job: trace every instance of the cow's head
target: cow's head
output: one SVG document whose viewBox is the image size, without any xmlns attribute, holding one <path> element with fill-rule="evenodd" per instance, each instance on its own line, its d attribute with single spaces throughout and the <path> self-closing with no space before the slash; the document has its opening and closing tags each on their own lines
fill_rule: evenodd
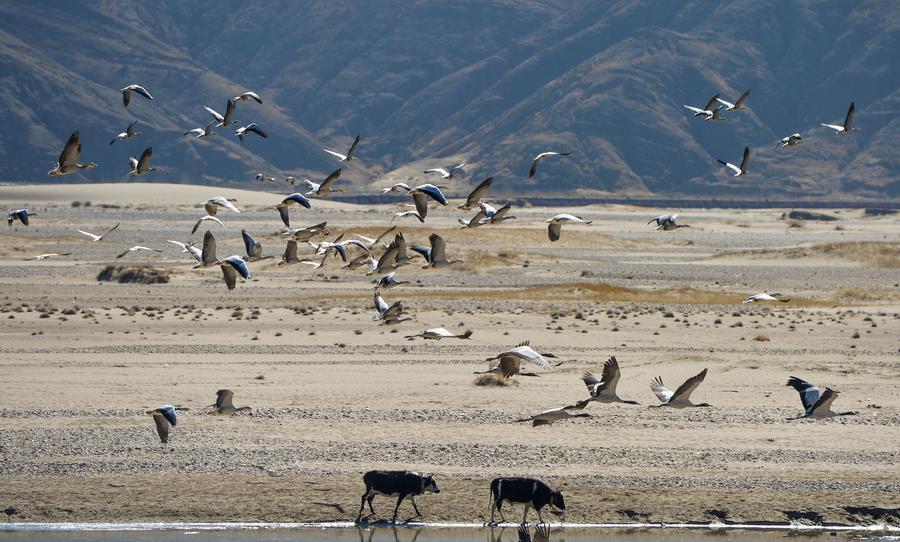
<svg viewBox="0 0 900 542">
<path fill-rule="evenodd" d="M 564 511 L 566 507 L 565 503 L 564 498 L 561 492 L 557 491 L 558 492 L 552 492 L 550 502 L 551 506 L 561 511 Z"/>
<path fill-rule="evenodd" d="M 425 476 L 423 483 L 423 492 L 427 492 L 440 493 L 440 489 L 432 476 Z"/>
</svg>

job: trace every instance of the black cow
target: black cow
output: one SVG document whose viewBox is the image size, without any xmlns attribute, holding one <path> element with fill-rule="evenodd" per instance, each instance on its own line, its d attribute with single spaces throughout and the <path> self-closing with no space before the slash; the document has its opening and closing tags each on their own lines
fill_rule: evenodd
<svg viewBox="0 0 900 542">
<path fill-rule="evenodd" d="M 527 518 L 529 507 L 534 507 L 538 513 L 540 524 L 544 523 L 540 510 L 547 505 L 562 511 L 566 508 L 562 493 L 554 491 L 545 483 L 535 479 L 514 477 L 510 478 L 498 478 L 493 480 L 490 485 L 491 497 L 491 519 L 490 524 L 495 524 L 495 511 L 500 513 L 501 522 L 506 522 L 501 509 L 503 501 L 507 501 L 511 503 L 524 503 L 524 512 L 522 524 L 527 524 Z"/>
<path fill-rule="evenodd" d="M 360 522 L 366 502 L 368 503 L 372 516 L 376 515 L 372 506 L 372 501 L 376 493 L 390 496 L 398 494 L 398 499 L 393 513 L 392 522 L 396 522 L 399 506 L 407 496 L 411 496 L 417 518 L 421 516 L 415 497 L 426 492 L 441 493 L 439 488 L 432 476 L 424 476 L 417 473 L 406 471 L 388 471 L 374 470 L 366 473 L 363 478 L 366 490 L 361 499 L 361 507 L 356 521 Z"/>
</svg>

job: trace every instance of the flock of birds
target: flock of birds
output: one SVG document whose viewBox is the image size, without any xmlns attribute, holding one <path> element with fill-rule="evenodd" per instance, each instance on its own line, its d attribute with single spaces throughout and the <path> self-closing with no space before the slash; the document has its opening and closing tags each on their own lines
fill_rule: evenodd
<svg viewBox="0 0 900 542">
<path fill-rule="evenodd" d="M 381 190 L 383 194 L 404 193 L 410 197 L 412 209 L 395 213 L 388 228 L 375 238 L 357 234 L 345 240 L 344 233 L 329 241 L 320 239 L 329 234 L 326 222 L 304 227 L 291 226 L 291 208 L 312 208 L 312 200 L 343 191 L 337 185 L 343 172 L 340 166 L 319 183 L 303 178 L 307 191 L 291 193 L 273 205 L 284 227 L 285 248 L 277 266 L 304 264 L 317 269 L 324 267 L 329 258 L 340 258 L 345 269 L 365 268 L 368 275 L 378 275 L 373 292 L 374 320 L 388 326 L 410 320 L 401 301 L 387 302 L 381 292 L 408 283 L 397 278 L 396 271 L 421 256 L 425 268 L 451 266 L 462 261 L 447 257 L 447 244 L 440 235 L 431 233 L 428 246 L 407 246 L 405 238 L 393 222 L 410 216 L 425 224 L 430 205 L 449 206 L 445 185 L 396 183 Z M 605 362 L 599 379 L 589 371 L 581 377 L 589 395 L 571 405 L 550 409 L 517 421 L 539 426 L 566 419 L 591 416 L 583 410 L 593 402 L 638 405 L 637 401 L 622 399 L 616 390 L 622 373 L 614 355 Z M 263 254 L 263 246 L 245 229 L 241 230 L 246 254 L 218 258 L 214 234 L 207 229 L 200 249 L 191 242 L 168 240 L 195 259 L 194 269 L 220 267 L 228 290 L 236 288 L 237 278 L 250 279 L 249 263 L 275 258 Z M 460 227 L 466 229 L 496 225 L 515 218 L 510 202 L 499 206 L 487 197 L 493 183 L 492 176 L 479 183 L 456 208 L 462 211 L 477 210 L 471 218 L 459 217 Z M 556 355 L 539 352 L 525 342 L 490 358 L 492 366 L 484 373 L 504 380 L 516 375 L 538 376 L 524 369 L 529 365 L 549 370 Z M 823 390 L 799 378 L 791 377 L 786 384 L 799 392 L 804 411 L 798 418 L 819 419 L 857 414 L 852 412 L 833 412 L 831 406 L 839 393 L 829 388 Z M 660 402 L 653 407 L 678 409 L 711 406 L 707 403 L 693 403 L 691 396 L 708 375 L 706 368 L 671 391 L 658 376 L 650 382 L 650 388 Z M 205 126 L 191 129 L 183 133 L 199 139 L 215 135 L 213 129 L 241 124 L 234 118 L 236 103 L 250 101 L 263 104 L 258 94 L 248 91 L 227 101 L 224 115 L 205 105 L 213 120 Z M 50 176 L 62 176 L 98 167 L 94 162 L 81 163 L 79 132 L 75 130 L 68 139 Z M 724 121 L 723 112 L 744 110 L 751 91 L 747 91 L 732 104 L 715 95 L 703 108 L 684 106 L 705 121 Z M 228 229 L 218 215 L 219 209 L 241 214 L 234 201 L 218 195 L 202 203 L 205 213 L 193 225 L 192 236 L 203 224 Z M 164 405 L 146 412 L 154 419 L 161 443 L 167 444 L 171 428 L 177 425 L 176 406 Z M 548 237 L 552 243 L 560 239 L 563 225 L 590 225 L 591 221 L 565 212 L 546 219 Z M 472 331 L 453 332 L 441 327 L 406 336 L 410 339 L 470 339 Z M 231 390 L 219 390 L 212 414 L 231 415 L 251 407 L 235 407 Z M 151 173 L 152 147 L 147 147 L 138 158 L 130 156 L 131 177 Z M 437 176 L 444 182 L 452 180 L 465 169 L 465 163 L 425 170 L 424 174 Z M 677 214 L 657 216 L 649 221 L 657 230 L 670 231 L 691 226 L 677 223 Z M 145 87 L 134 84 L 121 88 L 123 104 L 127 107 L 135 93 L 151 101 L 155 99 Z M 345 153 L 323 148 L 342 165 L 353 160 L 361 139 L 357 135 Z M 852 102 L 842 125 L 822 124 L 838 133 L 845 134 L 860 130 L 852 126 L 855 106 Z M 533 157 L 528 176 L 535 177 L 539 165 L 548 158 L 570 156 L 569 152 L 547 151 Z M 750 149 L 745 147 L 740 164 L 718 161 L 737 176 L 747 175 Z M 764 292 L 747 297 L 743 303 L 791 301 L 783 294 Z M 8 212 L 8 225 L 18 221 L 27 226 L 36 213 L 23 208 Z M 242 140 L 251 135 L 269 137 L 255 122 L 237 128 L 234 134 Z M 136 120 L 111 140 L 110 145 L 139 137 Z M 121 226 L 117 224 L 100 234 L 75 230 L 95 243 L 104 241 Z M 116 255 L 117 260 L 137 252 L 163 252 L 159 249 L 137 244 Z M 799 145 L 803 139 L 797 132 L 782 139 L 779 145 L 784 148 Z M 300 244 L 308 245 L 316 259 L 300 257 Z M 53 253 L 26 258 L 36 260 L 67 256 L 72 253 Z M 255 179 L 274 182 L 274 178 L 258 173 Z M 285 180 L 293 186 L 297 180 L 290 176 Z"/>
</svg>

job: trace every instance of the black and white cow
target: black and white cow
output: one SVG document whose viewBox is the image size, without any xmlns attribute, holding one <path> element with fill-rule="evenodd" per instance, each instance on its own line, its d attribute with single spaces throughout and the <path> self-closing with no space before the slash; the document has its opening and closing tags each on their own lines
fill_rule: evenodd
<svg viewBox="0 0 900 542">
<path fill-rule="evenodd" d="M 524 511 L 522 524 L 527 524 L 527 518 L 529 507 L 536 508 L 540 523 L 545 523 L 540 512 L 543 507 L 549 505 L 564 512 L 566 506 L 561 492 L 554 491 L 545 483 L 535 479 L 527 478 L 511 477 L 513 478 L 498 478 L 493 480 L 490 485 L 491 497 L 491 519 L 490 524 L 495 524 L 495 512 L 499 512 L 501 522 L 506 522 L 501 509 L 503 501 L 507 501 L 511 503 L 524 503 Z"/>
<path fill-rule="evenodd" d="M 421 516 L 415 497 L 426 492 L 440 493 L 440 489 L 432 476 L 424 476 L 414 472 L 404 471 L 390 471 L 374 470 L 366 473 L 363 478 L 366 490 L 361 499 L 361 507 L 356 521 L 360 522 L 367 501 L 372 516 L 376 515 L 372 506 L 372 501 L 376 493 L 389 496 L 398 495 L 398 499 L 393 514 L 392 521 L 396 522 L 399 506 L 407 496 L 411 496 L 412 501 L 417 517 Z"/>
</svg>

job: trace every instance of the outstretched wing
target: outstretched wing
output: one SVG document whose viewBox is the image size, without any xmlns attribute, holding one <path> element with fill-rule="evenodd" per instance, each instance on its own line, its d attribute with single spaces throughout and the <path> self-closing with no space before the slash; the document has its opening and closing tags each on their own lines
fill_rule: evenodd
<svg viewBox="0 0 900 542">
<path fill-rule="evenodd" d="M 696 375 L 686 380 L 674 393 L 671 400 L 688 400 L 691 394 L 703 381 L 707 373 L 707 369 L 705 369 Z"/>
<path fill-rule="evenodd" d="M 650 385 L 652 391 L 658 398 L 662 403 L 668 403 L 673 397 L 674 393 L 665 386 L 662 380 L 658 375 L 655 379 L 651 380 Z"/>
<path fill-rule="evenodd" d="M 851 102 L 847 112 L 843 126 L 845 131 L 849 131 L 851 129 L 852 123 L 855 113 L 855 102 Z"/>
<path fill-rule="evenodd" d="M 348 161 L 352 159 L 352 156 L 356 149 L 360 140 L 360 135 L 357 135 L 349 150 L 347 154 L 347 159 Z"/>
<path fill-rule="evenodd" d="M 808 382 L 797 377 L 791 376 L 785 385 L 793 387 L 799 394 L 806 413 L 810 413 L 815 404 L 819 401 L 821 392 L 819 388 Z"/>
</svg>

